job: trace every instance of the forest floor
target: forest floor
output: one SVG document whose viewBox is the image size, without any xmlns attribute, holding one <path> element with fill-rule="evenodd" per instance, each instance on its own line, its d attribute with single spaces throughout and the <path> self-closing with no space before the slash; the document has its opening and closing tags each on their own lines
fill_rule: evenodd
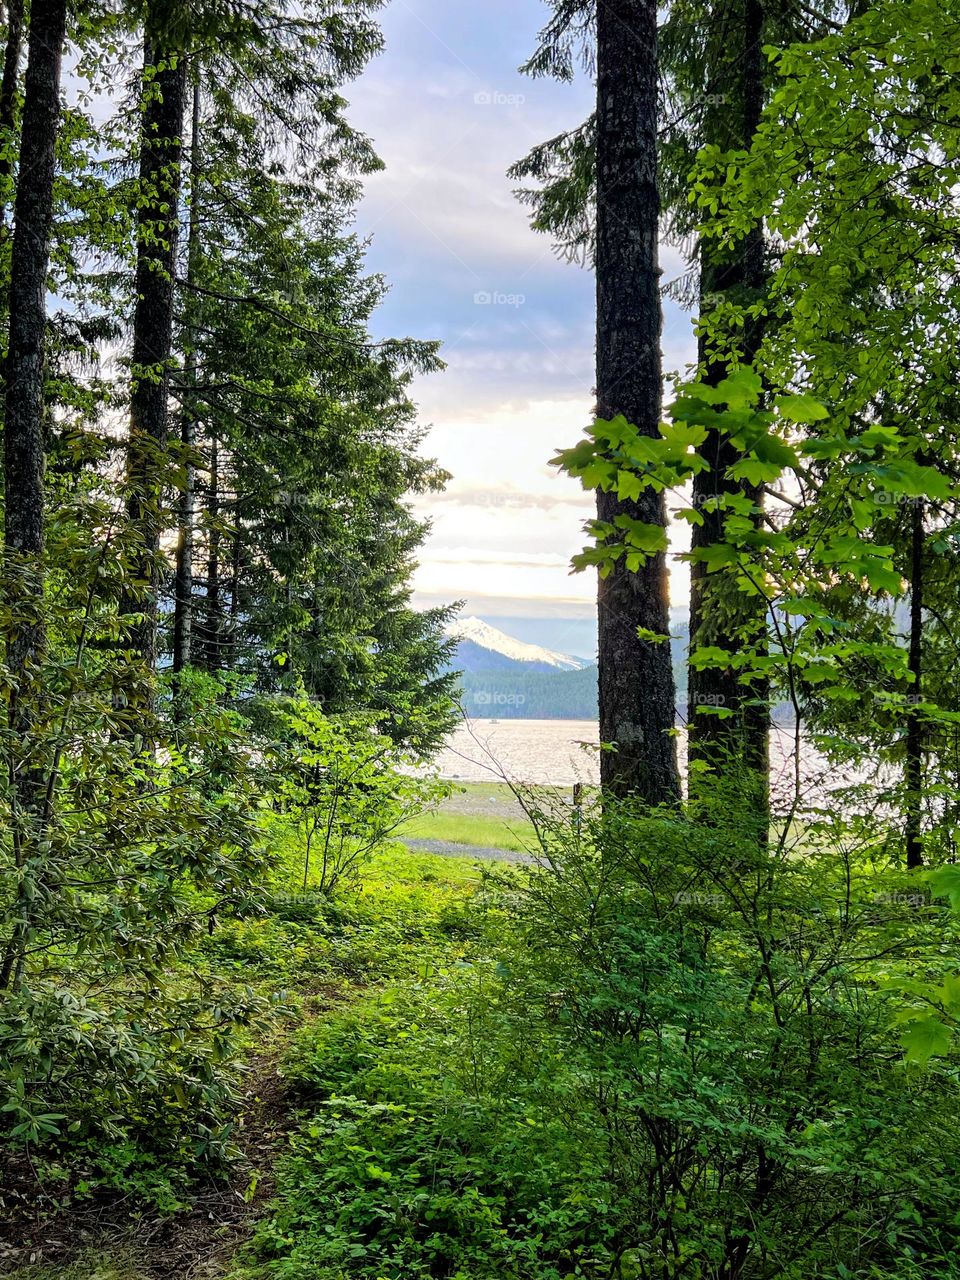
<svg viewBox="0 0 960 1280">
<path fill-rule="evenodd" d="M 483 883 L 485 873 L 478 863 L 492 857 L 519 859 L 515 850 L 463 845 L 457 857 L 390 846 L 380 852 L 357 884 L 345 889 L 335 911 L 280 905 L 265 918 L 228 924 L 204 947 L 204 962 L 221 976 L 253 983 L 264 994 L 282 991 L 287 1012 L 249 1045 L 238 1089 L 236 1152 L 229 1176 L 192 1185 L 175 1213 L 144 1208 L 141 1196 L 104 1191 L 87 1197 L 34 1163 L 0 1174 L 0 1274 L 16 1280 L 219 1280 L 260 1275 L 258 1265 L 243 1265 L 244 1253 L 276 1191 L 276 1172 L 303 1122 L 304 1096 L 287 1063 L 299 1038 L 383 984 L 405 980 L 426 962 L 444 963 L 450 952 L 449 916 L 458 916 Z M 475 839 L 486 832 L 488 798 L 468 795 L 467 804 L 482 804 L 479 825 L 460 829 Z M 504 797 L 496 797 L 497 820 L 514 822 Z"/>
</svg>

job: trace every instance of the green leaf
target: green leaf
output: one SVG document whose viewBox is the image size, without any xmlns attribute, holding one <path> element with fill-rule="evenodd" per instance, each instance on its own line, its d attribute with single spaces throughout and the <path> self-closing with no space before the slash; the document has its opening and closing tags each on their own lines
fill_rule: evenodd
<svg viewBox="0 0 960 1280">
<path fill-rule="evenodd" d="M 805 394 L 777 397 L 776 406 L 781 415 L 789 421 L 798 424 L 807 424 L 827 419 L 829 415 L 828 410 L 812 396 Z"/>
<path fill-rule="evenodd" d="M 949 864 L 926 871 L 924 877 L 934 898 L 948 898 L 951 906 L 954 910 L 960 911 L 960 864 Z"/>
<path fill-rule="evenodd" d="M 907 1060 L 924 1067 L 933 1056 L 945 1056 L 950 1050 L 953 1042 L 953 1036 L 950 1028 L 936 1016 L 930 1015 L 911 1023 L 902 1036 L 901 1041 Z"/>
<path fill-rule="evenodd" d="M 624 532 L 624 541 L 630 547 L 642 552 L 646 555 L 651 555 L 666 551 L 668 546 L 667 532 L 663 526 L 642 521 L 621 513 L 613 520 L 616 527 Z"/>
<path fill-rule="evenodd" d="M 746 481 L 750 484 L 758 486 L 778 479 L 782 473 L 784 467 L 774 462 L 766 462 L 759 458 L 748 456 L 737 462 L 729 471 L 731 478 Z"/>
<path fill-rule="evenodd" d="M 719 402 L 726 403 L 733 409 L 744 409 L 757 403 L 763 388 L 762 378 L 750 368 L 743 367 L 718 383 L 716 390 Z"/>
</svg>

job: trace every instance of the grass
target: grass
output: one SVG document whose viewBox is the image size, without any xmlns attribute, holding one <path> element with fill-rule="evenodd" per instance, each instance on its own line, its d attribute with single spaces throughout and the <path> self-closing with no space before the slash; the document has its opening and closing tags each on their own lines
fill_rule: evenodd
<svg viewBox="0 0 960 1280">
<path fill-rule="evenodd" d="M 439 802 L 435 808 L 411 820 L 397 834 L 402 838 L 440 841 L 456 845 L 501 849 L 511 852 L 529 852 L 537 846 L 533 828 L 509 786 L 503 783 L 470 783 L 455 785 L 449 796 Z M 558 797 L 566 793 L 556 789 Z"/>
<path fill-rule="evenodd" d="M 147 1276 L 132 1255 L 128 1255 L 125 1251 L 118 1251 L 118 1254 L 108 1259 L 94 1252 L 86 1254 L 71 1265 L 32 1265 L 19 1269 L 11 1276 L 10 1280 L 147 1280 Z"/>
<path fill-rule="evenodd" d="M 398 833 L 401 838 L 435 840 L 468 846 L 494 848 L 517 852 L 529 851 L 534 843 L 533 829 L 527 821 L 448 812 L 441 809 L 422 815 L 406 824 Z"/>
</svg>

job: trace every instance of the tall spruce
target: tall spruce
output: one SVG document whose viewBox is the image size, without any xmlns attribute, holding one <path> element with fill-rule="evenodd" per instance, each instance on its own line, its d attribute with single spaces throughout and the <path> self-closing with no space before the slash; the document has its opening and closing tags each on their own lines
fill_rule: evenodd
<svg viewBox="0 0 960 1280">
<path fill-rule="evenodd" d="M 188 338 L 183 363 L 183 391 L 181 411 L 181 441 L 183 448 L 182 475 L 175 571 L 173 648 L 172 657 L 173 671 L 177 675 L 190 665 L 192 656 L 194 571 L 193 566 L 196 507 L 196 406 L 189 392 L 197 379 L 197 356 L 192 342 Z M 186 269 L 186 283 L 188 290 L 196 278 L 200 245 L 200 130 L 201 96 L 199 78 L 195 76 L 192 91 L 189 179 L 190 187 L 190 206 Z"/>
<path fill-rule="evenodd" d="M 910 617 L 908 663 L 911 682 L 907 715 L 904 776 L 905 788 L 905 848 L 907 868 L 913 870 L 923 865 L 924 760 L 924 717 L 920 706 L 924 693 L 924 587 L 925 565 L 925 504 L 917 497 L 912 504 L 909 526 L 910 554 Z"/>
<path fill-rule="evenodd" d="M 722 504 L 725 495 L 743 493 L 759 512 L 763 506 L 763 489 L 730 479 L 740 453 L 728 435 L 714 428 L 698 452 L 709 465 L 693 477 L 693 504 L 699 516 L 691 535 L 690 660 L 688 671 L 689 760 L 708 766 L 706 774 L 694 768 L 690 774 L 691 799 L 696 798 L 699 783 L 719 771 L 734 771 L 748 790 L 751 807 L 766 808 L 769 771 L 769 688 L 756 677 L 751 685 L 741 683 L 735 658 L 743 647 L 765 647 L 767 628 L 765 601 L 761 593 L 747 594 L 738 584 L 736 570 L 709 567 L 702 552 L 722 541 L 727 512 Z M 765 95 L 764 16 L 763 0 L 722 0 L 711 6 L 706 42 L 702 143 L 727 151 L 749 149 L 760 122 Z M 715 385 L 729 373 L 730 359 L 709 328 L 710 311 L 726 300 L 746 306 L 759 298 L 765 276 L 763 226 L 759 222 L 732 248 L 702 238 L 699 247 L 700 336 L 699 361 L 705 382 Z M 736 359 L 752 364 L 759 341 L 759 324 L 754 322 L 738 335 Z M 696 661 L 697 652 L 705 646 L 730 653 L 730 663 L 703 665 Z"/>
<path fill-rule="evenodd" d="M 597 331 L 597 413 L 607 421 L 622 415 L 645 436 L 658 437 L 661 411 L 661 306 L 659 286 L 658 102 L 657 9 L 656 0 L 618 0 L 597 6 L 596 229 Z M 661 549 L 633 571 L 620 558 L 600 580 L 598 601 L 600 735 L 609 748 L 601 753 L 601 779 L 604 789 L 615 795 L 632 794 L 651 804 L 679 802 L 680 788 L 675 739 L 675 691 L 669 644 L 655 638 L 669 634 L 669 600 L 666 552 Z M 635 500 L 611 492 L 598 492 L 598 519 L 611 526 L 624 519 L 662 528 L 667 524 L 664 495 L 648 490 Z"/>
<path fill-rule="evenodd" d="M 137 615 L 130 628 L 131 645 L 149 669 L 156 666 L 159 575 L 158 556 L 163 523 L 163 489 L 168 478 L 165 455 L 168 433 L 169 366 L 172 352 L 186 63 L 176 42 L 167 37 L 164 6 L 158 2 L 148 9 L 144 33 L 143 108 L 140 139 L 139 194 L 129 433 L 127 456 L 127 515 L 136 544 L 130 567 L 130 587 L 121 603 L 122 613 Z"/>
<path fill-rule="evenodd" d="M 13 171 L 18 105 L 20 70 L 25 12 L 23 0 L 12 0 L 5 6 L 6 34 L 2 70 L 0 77 L 0 193 L 0 228 L 6 223 L 8 194 L 7 187 Z"/>
<path fill-rule="evenodd" d="M 12 250 L 4 439 L 4 531 L 5 567 L 10 588 L 8 599 L 7 663 L 12 686 L 8 704 L 8 730 L 12 739 L 21 741 L 12 778 L 14 859 L 20 868 L 29 860 L 43 809 L 44 774 L 30 747 L 30 733 L 41 694 L 41 666 L 47 641 L 44 619 L 44 362 L 47 324 L 46 295 L 50 255 L 56 151 L 61 112 L 60 83 L 66 28 L 66 0 L 34 0 L 31 12 L 23 113 L 23 131 Z M 26 902 L 0 961 L 0 990 L 18 981 L 23 959 L 22 940 L 27 929 L 28 906 Z"/>
</svg>

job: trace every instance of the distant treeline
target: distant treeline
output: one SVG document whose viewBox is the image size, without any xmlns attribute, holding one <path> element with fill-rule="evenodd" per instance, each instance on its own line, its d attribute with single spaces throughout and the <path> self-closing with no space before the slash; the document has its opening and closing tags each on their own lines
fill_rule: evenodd
<svg viewBox="0 0 960 1280">
<path fill-rule="evenodd" d="M 514 673 L 499 670 L 485 672 L 463 673 L 459 677 L 461 689 L 460 700 L 464 712 L 471 718 L 508 719 L 571 719 L 594 720 L 598 717 L 597 667 L 592 665 L 577 671 Z M 683 664 L 678 662 L 675 666 L 678 712 L 684 721 L 689 718 L 686 674 Z M 775 720 L 789 718 L 789 704 L 779 701 L 771 709 Z"/>
<path fill-rule="evenodd" d="M 463 673 L 460 678 L 463 708 L 467 715 L 477 718 L 594 719 L 598 713 L 597 667 L 591 665 L 581 670 L 549 672 L 519 672 L 495 671 Z"/>
</svg>

